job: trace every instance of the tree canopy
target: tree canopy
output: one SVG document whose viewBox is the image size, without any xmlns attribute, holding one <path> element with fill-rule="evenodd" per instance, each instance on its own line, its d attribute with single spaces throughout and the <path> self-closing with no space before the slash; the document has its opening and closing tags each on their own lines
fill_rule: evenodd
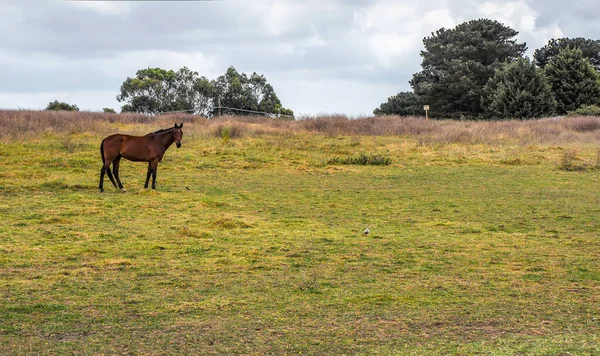
<svg viewBox="0 0 600 356">
<path fill-rule="evenodd" d="M 582 50 L 578 48 L 564 48 L 546 64 L 544 70 L 549 82 L 557 102 L 557 112 L 560 114 L 565 114 L 570 111 L 575 110 L 584 105 L 596 105 L 600 103 L 600 76 L 587 59 L 584 58 Z"/>
<path fill-rule="evenodd" d="M 484 118 L 499 120 L 506 119 L 524 119 L 544 117 L 553 114 L 556 104 L 550 88 L 542 69 L 538 68 L 528 59 L 522 58 L 497 70 L 494 76 L 488 82 L 484 88 L 482 98 L 482 105 L 485 109 Z"/>
<path fill-rule="evenodd" d="M 117 101 L 125 102 L 121 111 L 151 114 L 174 111 L 186 111 L 207 116 L 217 115 L 218 111 L 218 104 L 224 107 L 246 110 L 242 111 L 226 109 L 221 112 L 239 115 L 251 114 L 251 110 L 277 114 L 293 115 L 292 111 L 283 107 L 273 88 L 267 81 L 265 77 L 256 73 L 248 76 L 244 73 L 240 73 L 233 67 L 228 68 L 225 74 L 212 81 L 185 67 L 177 71 L 154 68 L 138 70 L 134 78 L 127 78 L 122 85 L 120 95 L 117 96 Z"/>
<path fill-rule="evenodd" d="M 555 57 L 557 56 L 561 49 L 576 48 L 581 49 L 583 57 L 588 59 L 592 65 L 596 70 L 600 71 L 600 40 L 587 39 L 579 37 L 580 38 L 567 38 L 551 39 L 548 44 L 539 49 L 535 50 L 534 55 L 535 64 L 542 68 Z"/>
<path fill-rule="evenodd" d="M 389 115 L 412 116 L 422 115 L 423 113 L 422 105 L 419 97 L 412 92 L 401 92 L 388 98 L 387 102 L 381 104 L 379 108 L 377 108 L 373 111 L 374 115 Z"/>
<path fill-rule="evenodd" d="M 422 70 L 414 75 L 410 83 L 414 90 L 415 94 L 419 96 L 424 104 L 430 105 L 431 109 L 430 113 L 432 117 L 456 117 L 460 116 L 475 117 L 485 111 L 481 105 L 481 96 L 483 88 L 487 82 L 504 63 L 509 63 L 521 57 L 526 49 L 526 45 L 517 42 L 514 38 L 518 32 L 496 21 L 487 19 L 479 19 L 462 23 L 452 29 L 442 28 L 423 40 L 425 50 L 421 51 L 422 61 Z"/>
<path fill-rule="evenodd" d="M 283 107 L 273 88 L 267 81 L 265 77 L 254 72 L 249 77 L 244 73 L 240 73 L 232 66 L 227 69 L 226 73 L 215 80 L 210 82 L 213 90 L 212 94 L 214 102 L 220 98 L 220 103 L 222 107 L 227 107 L 221 110 L 224 113 L 243 115 L 253 114 L 252 111 L 257 111 L 278 114 L 293 115 L 292 111 Z M 213 114 L 216 114 L 217 107 L 213 106 Z M 228 108 L 247 110 L 246 111 L 234 110 Z"/>
<path fill-rule="evenodd" d="M 134 78 L 128 77 L 121 86 L 120 93 L 117 97 L 118 102 L 126 102 L 121 109 L 125 112 L 134 112 L 152 114 L 163 112 L 186 110 L 200 114 L 206 114 L 210 93 L 210 87 L 205 77 L 199 77 L 198 73 L 190 70 L 185 66 L 176 72 L 159 68 L 150 68 L 138 70 Z"/>
</svg>

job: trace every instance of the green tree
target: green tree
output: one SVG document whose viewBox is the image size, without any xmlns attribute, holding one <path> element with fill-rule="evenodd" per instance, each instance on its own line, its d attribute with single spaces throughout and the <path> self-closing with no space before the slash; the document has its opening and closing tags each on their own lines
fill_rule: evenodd
<svg viewBox="0 0 600 356">
<path fill-rule="evenodd" d="M 122 112 L 136 112 L 150 114 L 173 111 L 187 111 L 199 114 L 207 114 L 211 108 L 211 103 L 210 99 L 212 91 L 210 83 L 205 77 L 199 77 L 198 73 L 184 67 L 176 72 L 159 68 L 150 68 L 138 70 L 134 78 L 128 77 L 122 85 L 117 100 L 125 103 L 122 107 Z"/>
<path fill-rule="evenodd" d="M 377 108 L 373 111 L 374 115 L 389 115 L 412 116 L 416 116 L 423 115 L 423 111 L 422 104 L 419 97 L 412 92 L 401 92 L 388 98 L 387 102 L 381 104 L 379 108 Z"/>
<path fill-rule="evenodd" d="M 75 105 L 71 105 L 67 103 L 63 102 L 60 102 L 57 100 L 54 101 L 49 103 L 45 109 L 46 110 L 52 110 L 57 111 L 61 110 L 68 111 L 79 111 L 79 108 Z"/>
<path fill-rule="evenodd" d="M 529 59 L 523 58 L 497 69 L 494 76 L 488 82 L 484 88 L 482 98 L 482 105 L 485 109 L 484 116 L 489 119 L 523 119 L 543 117 L 553 114 L 556 104 L 549 84 L 541 68 L 537 68 Z"/>
<path fill-rule="evenodd" d="M 579 37 L 580 38 L 566 38 L 552 39 L 542 48 L 535 50 L 534 55 L 535 64 L 542 68 L 544 68 L 548 62 L 552 60 L 562 49 L 571 48 L 577 48 L 581 49 L 584 58 L 587 58 L 596 70 L 600 72 L 600 40 L 587 39 Z"/>
<path fill-rule="evenodd" d="M 595 105 L 600 104 L 600 76 L 588 60 L 584 58 L 582 50 L 578 49 L 565 48 L 560 50 L 558 54 L 551 59 L 546 65 L 544 69 L 557 103 L 557 112 L 560 114 L 565 114 L 570 111 L 575 110 L 583 105 Z"/>
<path fill-rule="evenodd" d="M 293 111 L 283 107 L 272 86 L 269 84 L 264 76 L 254 73 L 249 77 L 244 73 L 240 73 L 232 66 L 227 69 L 226 73 L 215 80 L 211 81 L 211 85 L 213 89 L 213 103 L 217 105 L 220 99 L 221 107 L 227 107 L 222 109 L 222 113 L 241 115 L 253 115 L 252 111 L 258 111 L 277 114 L 293 115 Z M 217 114 L 218 107 L 213 107 L 213 114 Z M 247 110 L 243 111 L 233 110 L 228 108 Z"/>
<path fill-rule="evenodd" d="M 526 45 L 518 43 L 513 39 L 518 32 L 496 21 L 487 19 L 479 19 L 462 23 L 450 30 L 442 28 L 423 40 L 425 50 L 421 51 L 422 60 L 422 71 L 414 74 L 410 83 L 415 92 L 421 99 L 422 103 L 430 105 L 432 117 L 476 117 L 484 111 L 481 105 L 481 96 L 483 88 L 487 82 L 503 64 L 521 58 L 526 49 Z"/>
<path fill-rule="evenodd" d="M 103 112 L 106 113 L 116 113 L 116 111 L 114 109 L 110 108 L 103 108 Z"/>
</svg>

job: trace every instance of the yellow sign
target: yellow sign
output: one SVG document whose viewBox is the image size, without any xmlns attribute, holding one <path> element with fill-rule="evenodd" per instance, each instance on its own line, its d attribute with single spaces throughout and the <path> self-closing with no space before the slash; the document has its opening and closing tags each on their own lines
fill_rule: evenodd
<svg viewBox="0 0 600 356">
<path fill-rule="evenodd" d="M 429 105 L 424 105 L 423 109 L 426 111 L 428 111 L 430 109 Z"/>
</svg>

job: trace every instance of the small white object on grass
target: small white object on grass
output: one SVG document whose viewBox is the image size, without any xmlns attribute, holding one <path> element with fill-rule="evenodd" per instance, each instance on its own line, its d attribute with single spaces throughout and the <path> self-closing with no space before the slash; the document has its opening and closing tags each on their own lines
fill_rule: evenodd
<svg viewBox="0 0 600 356">
<path fill-rule="evenodd" d="M 370 228 L 368 227 L 364 230 L 363 234 L 366 235 L 368 235 L 370 231 Z"/>
</svg>

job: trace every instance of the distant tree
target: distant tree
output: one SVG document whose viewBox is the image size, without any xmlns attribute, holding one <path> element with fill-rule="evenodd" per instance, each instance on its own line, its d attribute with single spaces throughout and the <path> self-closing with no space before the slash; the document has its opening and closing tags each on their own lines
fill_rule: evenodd
<svg viewBox="0 0 600 356">
<path fill-rule="evenodd" d="M 600 76 L 588 60 L 584 58 L 582 50 L 578 48 L 573 49 L 569 48 L 564 48 L 546 64 L 544 69 L 557 103 L 557 113 L 562 114 L 575 110 L 584 105 L 595 105 L 600 104 Z"/>
<path fill-rule="evenodd" d="M 588 59 L 594 68 L 598 71 L 600 71 L 600 40 L 587 39 L 579 37 L 580 38 L 566 38 L 552 39 L 542 48 L 535 50 L 534 55 L 535 64 L 542 68 L 544 68 L 549 61 L 556 56 L 557 56 L 561 49 L 572 48 L 579 48 L 582 52 L 583 57 Z"/>
<path fill-rule="evenodd" d="M 226 73 L 210 83 L 212 88 L 213 102 L 214 105 L 212 115 L 217 114 L 218 109 L 216 105 L 219 99 L 222 107 L 226 107 L 251 111 L 258 111 L 267 113 L 293 115 L 293 111 L 283 107 L 272 86 L 267 82 L 266 78 L 262 75 L 255 73 L 248 77 L 245 73 L 240 73 L 232 66 L 227 69 Z M 240 115 L 255 115 L 250 112 L 233 110 L 224 108 L 221 113 Z"/>
<path fill-rule="evenodd" d="M 523 58 L 504 66 L 496 71 L 494 77 L 489 80 L 483 90 L 482 105 L 485 109 L 484 118 L 499 120 L 506 119 L 525 119 L 542 117 L 552 115 L 557 105 L 542 69 L 536 67 L 529 59 Z"/>
<path fill-rule="evenodd" d="M 401 92 L 388 98 L 387 102 L 381 104 L 379 108 L 377 108 L 373 111 L 374 115 L 389 115 L 414 116 L 423 115 L 422 103 L 419 97 L 412 92 Z"/>
<path fill-rule="evenodd" d="M 60 102 L 57 100 L 54 101 L 49 103 L 45 109 L 46 110 L 52 110 L 56 111 L 60 110 L 69 111 L 79 111 L 79 108 L 75 105 L 71 105 L 67 103 L 63 102 Z"/>
<path fill-rule="evenodd" d="M 496 21 L 487 19 L 480 19 L 462 23 L 450 30 L 442 28 L 423 40 L 425 50 L 421 51 L 422 60 L 422 70 L 414 75 L 410 83 L 416 95 L 420 97 L 423 104 L 431 105 L 430 116 L 435 117 L 476 117 L 484 111 L 481 105 L 481 96 L 483 88 L 490 78 L 494 76 L 495 70 L 499 68 L 505 63 L 521 58 L 526 49 L 526 45 L 518 43 L 514 38 L 518 32 Z"/>
<path fill-rule="evenodd" d="M 127 78 L 122 85 L 117 100 L 125 103 L 122 107 L 122 112 L 134 112 L 152 114 L 171 111 L 181 111 L 185 110 L 199 114 L 207 114 L 211 109 L 210 105 L 211 89 L 210 82 L 204 77 L 199 77 L 198 72 L 189 70 L 186 66 L 177 71 L 158 68 L 150 68 L 138 70 L 134 78 Z"/>
<path fill-rule="evenodd" d="M 114 109 L 110 108 L 103 108 L 103 112 L 106 113 L 116 113 L 116 111 Z"/>
</svg>

